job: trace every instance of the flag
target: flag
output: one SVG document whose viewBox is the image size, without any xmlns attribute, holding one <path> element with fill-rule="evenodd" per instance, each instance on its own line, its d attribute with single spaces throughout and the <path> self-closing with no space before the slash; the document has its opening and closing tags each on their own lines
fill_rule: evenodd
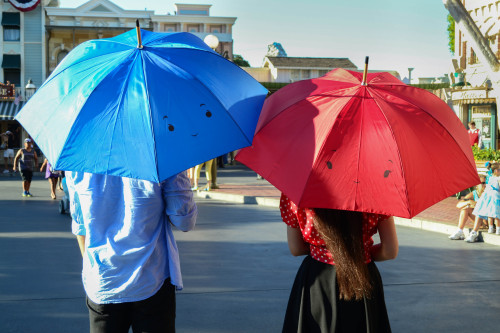
<svg viewBox="0 0 500 333">
<path fill-rule="evenodd" d="M 36 8 L 40 2 L 40 0 L 9 0 L 9 3 L 18 10 L 23 12 L 27 12 L 32 10 Z"/>
</svg>

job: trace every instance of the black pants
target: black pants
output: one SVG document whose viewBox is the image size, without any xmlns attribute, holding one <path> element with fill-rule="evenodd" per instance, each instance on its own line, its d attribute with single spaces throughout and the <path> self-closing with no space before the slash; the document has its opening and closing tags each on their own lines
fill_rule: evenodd
<svg viewBox="0 0 500 333">
<path fill-rule="evenodd" d="M 90 328 L 90 333 L 128 333 L 131 326 L 134 333 L 141 332 L 155 333 L 156 332 L 168 333 L 175 332 L 175 314 L 176 310 L 175 293 L 175 287 L 170 283 L 170 279 L 166 279 L 161 289 L 156 294 L 145 300 L 135 302 L 106 304 L 96 304 L 87 298 L 87 306 L 89 310 Z"/>
</svg>

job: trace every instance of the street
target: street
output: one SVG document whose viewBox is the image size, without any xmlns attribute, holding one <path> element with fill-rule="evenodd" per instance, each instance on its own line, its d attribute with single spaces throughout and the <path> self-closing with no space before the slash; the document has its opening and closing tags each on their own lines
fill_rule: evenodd
<svg viewBox="0 0 500 333">
<path fill-rule="evenodd" d="M 177 294 L 177 332 L 280 332 L 289 292 L 297 269 L 302 259 L 293 257 L 288 252 L 285 227 L 277 209 L 253 205 L 234 204 L 198 198 L 199 218 L 196 229 L 188 233 L 176 232 L 184 281 L 184 290 Z M 33 198 L 22 198 L 20 178 L 0 178 L 0 332 L 88 332 L 87 313 L 80 276 L 81 258 L 75 238 L 70 232 L 70 217 L 58 213 L 58 202 L 50 199 L 49 183 L 44 179 L 37 178 L 32 185 Z M 402 227 L 398 227 L 400 246 L 399 257 L 394 261 L 378 263 L 384 283 L 388 310 L 393 332 L 497 332 L 500 325 L 500 271 L 498 247 L 482 243 L 468 244 L 462 241 L 450 241 L 444 235 Z"/>
</svg>

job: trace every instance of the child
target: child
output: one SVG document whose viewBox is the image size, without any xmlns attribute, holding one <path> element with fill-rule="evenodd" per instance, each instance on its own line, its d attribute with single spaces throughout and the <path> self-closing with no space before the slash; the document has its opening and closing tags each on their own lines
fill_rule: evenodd
<svg viewBox="0 0 500 333">
<path fill-rule="evenodd" d="M 480 225 L 480 218 L 484 219 L 488 218 L 488 222 L 489 226 L 488 233 L 493 233 L 494 229 L 493 220 L 495 220 L 496 228 L 496 234 L 500 236 L 500 186 L 499 182 L 500 178 L 500 165 L 497 163 L 492 163 L 491 169 L 493 173 L 488 182 L 485 192 L 478 201 L 473 211 L 473 213 L 476 217 L 473 230 L 465 240 L 470 243 L 476 242 L 478 237 L 478 232 Z"/>
</svg>

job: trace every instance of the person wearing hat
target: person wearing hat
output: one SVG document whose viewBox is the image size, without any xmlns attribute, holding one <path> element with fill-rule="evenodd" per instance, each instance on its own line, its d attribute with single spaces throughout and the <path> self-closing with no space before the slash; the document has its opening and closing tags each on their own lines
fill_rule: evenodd
<svg viewBox="0 0 500 333">
<path fill-rule="evenodd" d="M 9 173 L 9 170 L 8 163 L 11 162 L 14 157 L 14 134 L 10 131 L 5 131 L 7 132 L 1 134 L 2 138 L 2 146 L 5 146 L 4 157 L 4 164 L 5 168 L 3 172 L 5 173 Z"/>
<path fill-rule="evenodd" d="M 23 192 L 22 197 L 32 197 L 32 194 L 29 192 L 33 174 L 33 170 L 34 166 L 38 166 L 38 158 L 36 153 L 33 147 L 31 139 L 28 138 L 24 140 L 24 144 L 25 148 L 19 150 L 14 159 L 13 170 L 15 172 L 19 169 L 22 178 Z M 17 166 L 19 162 L 19 167 Z"/>
</svg>

